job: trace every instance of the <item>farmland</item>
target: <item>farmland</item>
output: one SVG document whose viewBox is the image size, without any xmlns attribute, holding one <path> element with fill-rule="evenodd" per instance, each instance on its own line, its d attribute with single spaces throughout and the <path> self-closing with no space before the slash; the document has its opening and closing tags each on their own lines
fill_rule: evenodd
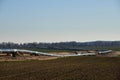
<svg viewBox="0 0 120 80">
<path fill-rule="evenodd" d="M 48 60 L 40 61 L 36 60 L 26 61 L 22 61 L 0 62 L 0 80 L 120 80 L 120 57 L 69 57 L 65 58 L 60 58 L 52 60 Z"/>
</svg>

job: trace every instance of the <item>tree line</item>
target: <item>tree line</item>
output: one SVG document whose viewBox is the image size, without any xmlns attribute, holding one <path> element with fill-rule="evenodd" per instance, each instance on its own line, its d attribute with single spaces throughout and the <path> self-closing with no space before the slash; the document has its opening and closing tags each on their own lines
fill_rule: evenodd
<svg viewBox="0 0 120 80">
<path fill-rule="evenodd" d="M 71 42 L 63 42 L 49 43 L 43 43 L 41 42 L 37 43 L 39 42 L 27 43 L 19 43 L 5 42 L 0 43 L 0 48 L 3 49 L 11 49 L 15 48 L 20 49 L 81 49 L 85 47 L 87 48 L 94 47 L 120 47 L 120 41 L 100 41 L 86 42 L 77 42 L 73 41 Z"/>
</svg>

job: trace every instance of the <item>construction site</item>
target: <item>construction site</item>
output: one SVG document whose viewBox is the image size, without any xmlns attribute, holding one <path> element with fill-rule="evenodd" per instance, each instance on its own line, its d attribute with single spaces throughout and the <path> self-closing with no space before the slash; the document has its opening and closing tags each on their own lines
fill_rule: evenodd
<svg viewBox="0 0 120 80">
<path fill-rule="evenodd" d="M 48 53 L 35 51 L 30 50 L 16 49 L 0 49 L 0 61 L 14 61 L 29 60 L 45 60 L 54 59 L 62 57 L 66 57 L 77 56 L 89 56 L 104 57 L 115 57 L 119 55 L 120 55 L 120 52 L 119 51 L 105 50 L 100 51 L 92 50 L 78 51 L 64 52 L 46 52 Z"/>
</svg>

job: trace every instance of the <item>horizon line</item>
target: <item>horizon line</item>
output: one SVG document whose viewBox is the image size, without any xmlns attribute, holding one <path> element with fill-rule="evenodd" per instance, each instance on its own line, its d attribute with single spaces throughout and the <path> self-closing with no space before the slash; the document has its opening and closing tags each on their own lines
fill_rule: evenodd
<svg viewBox="0 0 120 80">
<path fill-rule="evenodd" d="M 91 40 L 93 41 L 89 40 L 91 41 L 55 41 L 51 42 L 47 41 L 45 42 L 41 41 L 37 41 L 25 42 L 18 42 L 10 41 L 0 42 L 0 44 L 3 43 L 14 43 L 18 44 L 31 43 L 56 43 L 69 42 L 73 42 L 80 43 L 93 42 L 99 42 L 97 41 L 104 42 L 111 42 L 120 41 L 120 40 Z"/>
</svg>

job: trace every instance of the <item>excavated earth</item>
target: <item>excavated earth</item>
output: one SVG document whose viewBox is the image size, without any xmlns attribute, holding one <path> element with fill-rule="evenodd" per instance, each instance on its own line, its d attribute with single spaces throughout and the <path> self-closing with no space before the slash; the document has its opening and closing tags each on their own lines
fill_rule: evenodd
<svg viewBox="0 0 120 80">
<path fill-rule="evenodd" d="M 35 55 L 30 56 L 29 54 L 26 54 L 22 56 L 20 55 L 21 56 L 17 55 L 16 57 L 12 57 L 12 56 L 1 53 L 0 54 L 0 61 L 19 61 L 32 60 L 48 60 L 60 58 L 59 57 L 45 56 L 33 56 Z M 113 52 L 106 55 L 96 55 L 96 57 L 115 57 L 120 56 L 120 51 L 113 51 Z M 51 52 L 49 53 L 58 54 L 75 54 L 75 52 Z"/>
</svg>

